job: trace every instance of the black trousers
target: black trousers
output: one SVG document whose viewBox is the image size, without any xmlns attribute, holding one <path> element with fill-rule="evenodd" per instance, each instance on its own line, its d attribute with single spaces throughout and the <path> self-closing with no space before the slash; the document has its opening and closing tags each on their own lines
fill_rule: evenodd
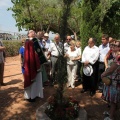
<svg viewBox="0 0 120 120">
<path fill-rule="evenodd" d="M 104 62 L 99 62 L 98 75 L 98 84 L 102 83 L 101 75 L 105 70 L 105 66 Z"/>
<path fill-rule="evenodd" d="M 93 69 L 93 72 L 91 76 L 86 76 L 83 72 L 83 79 L 82 86 L 83 84 L 83 89 L 90 90 L 91 92 L 95 92 L 97 88 L 98 76 L 98 60 L 95 64 L 91 65 Z"/>
<path fill-rule="evenodd" d="M 81 67 L 82 65 L 80 61 L 77 61 L 77 74 L 78 78 L 81 78 L 81 74 L 80 73 Z"/>
</svg>

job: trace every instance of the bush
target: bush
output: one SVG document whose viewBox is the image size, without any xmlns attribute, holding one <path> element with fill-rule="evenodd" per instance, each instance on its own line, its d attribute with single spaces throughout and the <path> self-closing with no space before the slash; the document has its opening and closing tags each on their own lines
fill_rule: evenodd
<svg viewBox="0 0 120 120">
<path fill-rule="evenodd" d="M 19 54 L 19 50 L 21 46 L 22 46 L 21 41 L 16 40 L 12 40 L 8 41 L 7 40 L 3 40 L 3 43 L 6 48 L 5 53 L 6 57 L 8 57 L 15 56 Z"/>
</svg>

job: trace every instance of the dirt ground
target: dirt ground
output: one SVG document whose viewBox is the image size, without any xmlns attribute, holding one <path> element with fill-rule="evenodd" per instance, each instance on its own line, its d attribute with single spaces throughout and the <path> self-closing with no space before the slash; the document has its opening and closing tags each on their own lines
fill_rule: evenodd
<svg viewBox="0 0 120 120">
<path fill-rule="evenodd" d="M 6 84 L 6 86 L 2 86 L 0 90 L 0 120 L 35 120 L 36 114 L 36 109 L 40 106 L 45 103 L 48 97 L 54 93 L 55 93 L 55 88 L 51 86 L 45 86 L 44 89 L 44 97 L 43 99 L 39 98 L 37 98 L 36 102 L 32 103 L 30 103 L 24 100 L 23 93 L 24 93 L 23 84 L 23 77 L 21 73 L 19 58 L 18 56 L 14 57 L 10 57 L 6 58 L 5 66 L 4 81 Z M 76 82 L 76 86 L 75 89 L 73 89 L 69 88 L 65 90 L 65 94 L 68 95 L 73 96 L 78 100 L 80 101 L 80 106 L 85 108 L 86 112 L 87 110 L 88 118 L 90 120 L 103 120 L 103 112 L 106 110 L 108 110 L 107 105 L 100 97 L 101 97 L 101 93 L 99 93 L 97 92 L 95 96 L 91 97 L 90 98 L 89 93 L 85 93 L 81 94 L 80 92 L 82 88 L 82 85 L 81 85 Z"/>
</svg>

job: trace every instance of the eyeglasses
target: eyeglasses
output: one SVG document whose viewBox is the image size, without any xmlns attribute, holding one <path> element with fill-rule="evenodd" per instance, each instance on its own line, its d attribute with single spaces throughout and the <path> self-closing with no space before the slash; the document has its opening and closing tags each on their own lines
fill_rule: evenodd
<svg viewBox="0 0 120 120">
<path fill-rule="evenodd" d="M 21 42 L 24 43 L 26 42 Z"/>
<path fill-rule="evenodd" d="M 120 47 L 119 45 L 111 44 L 108 46 L 113 47 Z"/>
<path fill-rule="evenodd" d="M 66 40 L 70 40 L 72 39 L 68 39 Z"/>
<path fill-rule="evenodd" d="M 104 37 L 102 40 L 106 40 Z"/>
</svg>

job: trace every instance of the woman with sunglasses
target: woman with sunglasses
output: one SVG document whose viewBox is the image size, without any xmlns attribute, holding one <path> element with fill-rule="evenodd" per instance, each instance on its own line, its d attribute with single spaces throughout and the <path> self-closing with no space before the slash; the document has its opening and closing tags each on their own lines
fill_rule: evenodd
<svg viewBox="0 0 120 120">
<path fill-rule="evenodd" d="M 105 71 L 109 66 L 110 68 L 110 64 L 113 62 L 115 54 L 114 47 L 115 41 L 117 40 L 113 39 L 109 44 L 110 49 L 106 55 L 104 60 L 105 66 Z"/>
<path fill-rule="evenodd" d="M 112 120 L 114 117 L 114 115 L 116 108 L 117 103 L 120 102 L 120 41 L 116 41 L 114 45 L 113 44 L 114 48 L 115 56 L 114 56 L 115 58 L 113 62 L 109 68 L 101 75 L 101 78 L 105 77 L 109 77 L 111 79 L 111 83 L 108 87 L 107 85 L 106 88 L 102 95 L 102 96 L 104 99 L 105 100 L 110 103 L 110 112 L 105 112 L 105 116 L 106 116 L 104 120 Z"/>
</svg>

